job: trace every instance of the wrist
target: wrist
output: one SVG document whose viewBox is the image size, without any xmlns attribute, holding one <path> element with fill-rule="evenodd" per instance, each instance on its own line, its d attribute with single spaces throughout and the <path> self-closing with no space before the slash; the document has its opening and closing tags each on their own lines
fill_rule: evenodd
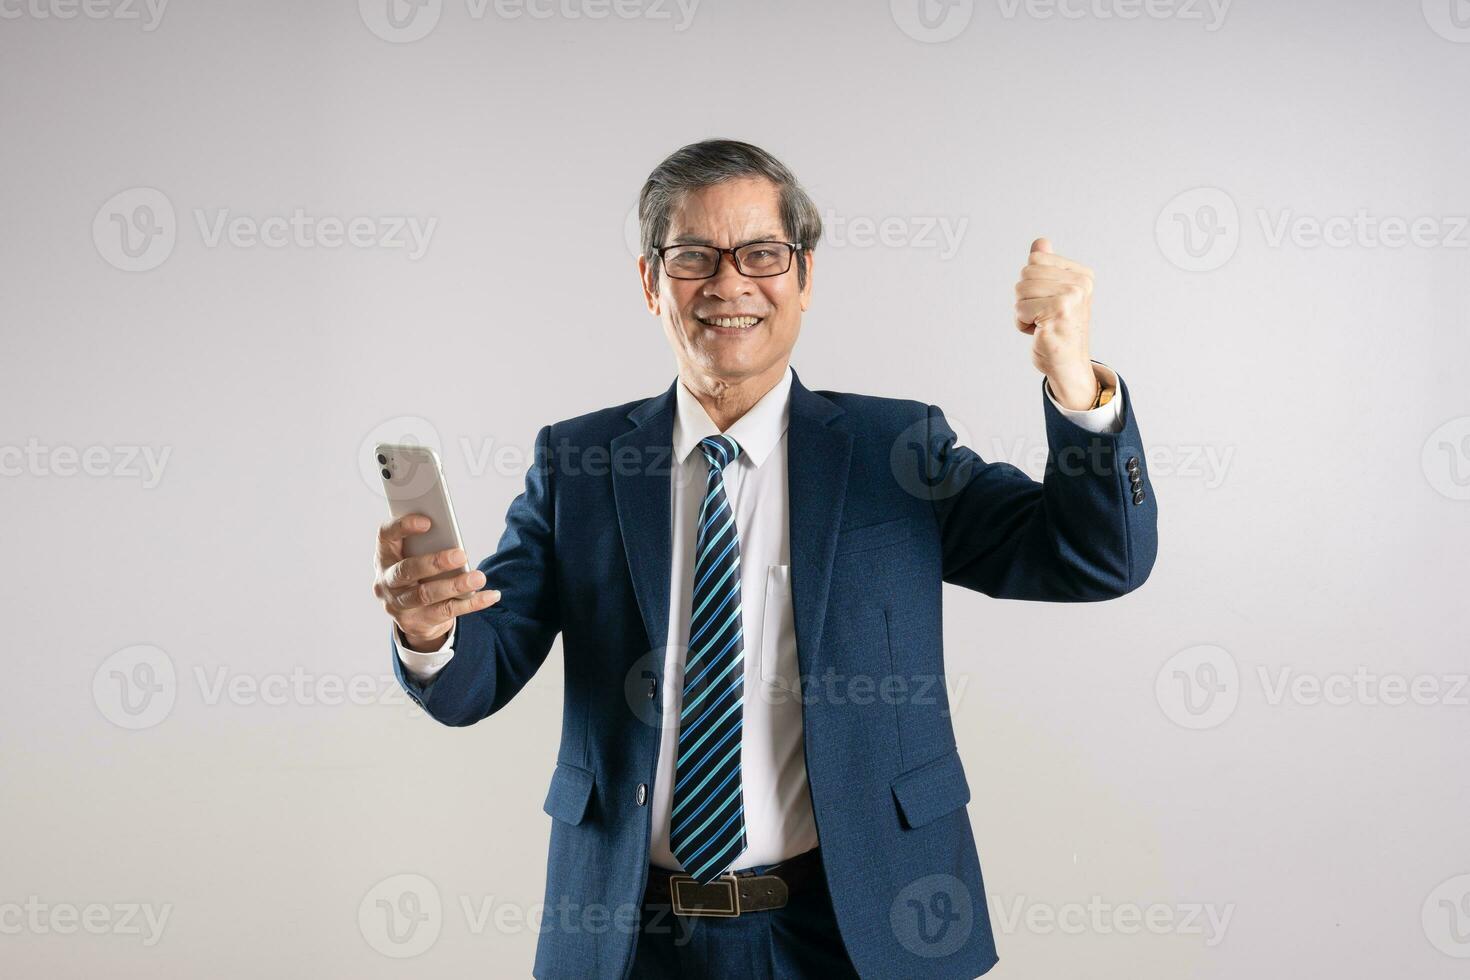
<svg viewBox="0 0 1470 980">
<path fill-rule="evenodd" d="M 1089 363 L 1085 367 L 1047 375 L 1047 384 L 1054 398 L 1062 407 L 1076 411 L 1087 410 L 1096 406 L 1100 389 L 1103 384 L 1102 380 Z"/>
<path fill-rule="evenodd" d="M 434 637 L 422 637 L 406 633 L 398 627 L 398 637 L 400 645 L 412 652 L 426 654 L 439 652 L 445 644 L 448 636 L 448 630 Z"/>
</svg>

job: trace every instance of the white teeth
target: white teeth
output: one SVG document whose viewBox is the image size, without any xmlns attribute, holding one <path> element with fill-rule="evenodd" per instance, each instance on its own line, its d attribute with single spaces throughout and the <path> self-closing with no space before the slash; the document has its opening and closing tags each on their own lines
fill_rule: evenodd
<svg viewBox="0 0 1470 980">
<path fill-rule="evenodd" d="M 745 316 L 741 317 L 728 317 L 702 318 L 705 323 L 724 328 L 735 328 L 746 329 L 752 327 L 761 319 L 753 316 Z"/>
</svg>

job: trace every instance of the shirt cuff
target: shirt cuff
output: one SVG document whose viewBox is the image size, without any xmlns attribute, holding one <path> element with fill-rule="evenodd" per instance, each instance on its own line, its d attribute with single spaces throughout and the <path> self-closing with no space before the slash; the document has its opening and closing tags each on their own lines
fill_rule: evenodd
<svg viewBox="0 0 1470 980">
<path fill-rule="evenodd" d="M 457 629 L 457 621 L 452 627 L 441 650 L 430 653 L 417 652 L 408 648 L 404 637 L 395 623 L 391 627 L 395 648 L 406 673 L 415 681 L 421 685 L 426 684 L 451 660 L 454 654 L 453 646 Z"/>
<path fill-rule="evenodd" d="M 1123 429 L 1123 395 L 1116 373 L 1110 368 L 1100 362 L 1093 361 L 1094 373 L 1102 382 L 1105 388 L 1113 389 L 1112 399 L 1105 404 L 1093 409 L 1073 410 L 1062 406 L 1053 395 L 1048 382 L 1044 382 L 1044 389 L 1053 406 L 1065 417 L 1079 426 L 1093 433 L 1117 433 Z"/>
</svg>

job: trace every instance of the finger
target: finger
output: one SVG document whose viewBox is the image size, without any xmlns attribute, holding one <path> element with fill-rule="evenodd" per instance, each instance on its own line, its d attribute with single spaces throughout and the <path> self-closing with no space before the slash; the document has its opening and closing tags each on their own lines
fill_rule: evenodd
<svg viewBox="0 0 1470 980">
<path fill-rule="evenodd" d="M 465 562 L 465 554 L 462 549 L 453 548 L 426 555 L 404 559 L 391 566 L 383 576 L 385 585 L 391 589 L 399 589 L 418 584 L 422 580 L 440 572 L 457 568 L 462 568 Z"/>
<path fill-rule="evenodd" d="M 1021 269 L 1018 279 L 1042 279 L 1091 285 L 1092 277 L 1084 273 L 1074 270 L 1056 266 L 1029 264 Z"/>
<path fill-rule="evenodd" d="M 1058 297 L 1046 297 L 1042 298 L 1019 300 L 1016 304 L 1016 319 L 1023 324 L 1035 325 L 1040 320 L 1059 315 L 1063 312 L 1063 305 Z"/>
<path fill-rule="evenodd" d="M 1015 287 L 1016 297 L 1021 298 L 1034 298 L 1065 295 L 1082 288 L 1077 284 L 1070 281 L 1039 279 L 1025 279 L 1018 282 Z"/>
<path fill-rule="evenodd" d="M 461 615 L 479 611 L 500 601 L 501 593 L 496 590 L 477 591 L 468 597 L 457 597 L 441 601 L 430 606 L 413 609 L 399 615 L 396 620 L 405 633 L 427 633 Z"/>
<path fill-rule="evenodd" d="M 477 569 L 458 576 L 421 582 L 415 585 L 400 589 L 389 589 L 384 600 L 386 607 L 390 612 L 422 607 L 480 589 L 486 582 L 484 574 Z"/>
<path fill-rule="evenodd" d="M 402 558 L 402 541 L 412 535 L 426 532 L 431 526 L 431 520 L 423 514 L 409 514 L 388 521 L 381 525 L 377 537 L 377 553 L 380 562 L 384 567 Z"/>
<path fill-rule="evenodd" d="M 1040 265 L 1073 270 L 1084 274 L 1090 277 L 1094 276 L 1094 272 L 1090 267 L 1071 259 L 1048 252 L 1033 251 L 1028 258 L 1028 264 Z"/>
<path fill-rule="evenodd" d="M 1053 248 L 1048 238 L 1041 237 L 1034 240 L 1029 251 L 1035 253 L 1053 253 Z"/>
</svg>

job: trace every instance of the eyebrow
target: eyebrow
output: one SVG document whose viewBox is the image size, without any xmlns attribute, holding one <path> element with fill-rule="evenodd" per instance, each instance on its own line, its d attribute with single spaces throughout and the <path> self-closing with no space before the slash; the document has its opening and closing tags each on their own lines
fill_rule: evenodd
<svg viewBox="0 0 1470 980">
<path fill-rule="evenodd" d="M 669 244 L 691 244 L 715 247 L 715 243 L 710 239 L 689 235 L 679 235 L 670 240 Z M 782 237 L 768 234 L 747 239 L 738 243 L 733 247 L 738 248 L 757 242 L 779 242 L 784 241 Z"/>
</svg>

